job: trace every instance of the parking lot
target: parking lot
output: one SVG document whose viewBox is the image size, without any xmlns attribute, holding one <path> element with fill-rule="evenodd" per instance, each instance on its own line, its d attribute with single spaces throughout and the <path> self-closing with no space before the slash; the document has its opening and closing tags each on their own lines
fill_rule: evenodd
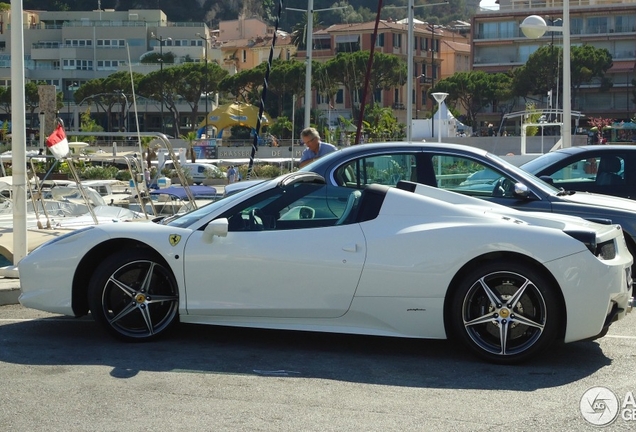
<svg viewBox="0 0 636 432">
<path fill-rule="evenodd" d="M 298 431 L 357 430 L 364 431 L 445 430 L 462 431 L 578 431 L 597 430 L 581 416 L 580 400 L 589 388 L 601 386 L 612 390 L 624 403 L 627 393 L 636 393 L 636 319 L 633 314 L 612 327 L 607 337 L 597 341 L 561 345 L 532 363 L 503 367 L 481 362 L 446 341 L 403 340 L 383 338 L 181 325 L 165 339 L 152 343 L 124 344 L 109 338 L 90 318 L 72 319 L 9 305 L 0 307 L 0 375 L 2 379 L 0 423 L 6 431 L 78 431 L 221 430 Z M 636 430 L 636 422 L 619 417 L 607 431 Z M 620 412 L 630 416 L 630 406 Z"/>
</svg>

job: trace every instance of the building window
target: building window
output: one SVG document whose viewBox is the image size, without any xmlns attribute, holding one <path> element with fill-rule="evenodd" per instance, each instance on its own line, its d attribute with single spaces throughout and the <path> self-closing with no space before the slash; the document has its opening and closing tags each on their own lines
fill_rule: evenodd
<svg viewBox="0 0 636 432">
<path fill-rule="evenodd" d="M 360 51 L 360 35 L 340 35 L 335 36 L 336 52 L 355 52 Z"/>
<path fill-rule="evenodd" d="M 246 50 L 242 50 L 242 60 L 244 64 L 247 60 L 247 52 Z"/>
<path fill-rule="evenodd" d="M 62 69 L 69 70 L 93 70 L 93 61 L 91 60 L 67 59 L 63 59 L 63 65 Z"/>
<path fill-rule="evenodd" d="M 615 32 L 620 33 L 627 33 L 636 31 L 636 16 L 632 15 L 628 15 L 626 16 L 617 16 L 615 19 Z"/>
<path fill-rule="evenodd" d="M 588 18 L 587 23 L 587 29 L 586 34 L 593 34 L 608 33 L 608 17 L 594 17 L 592 18 Z"/>
<path fill-rule="evenodd" d="M 384 47 L 384 33 L 382 33 L 378 35 L 375 41 L 375 47 Z M 372 35 L 372 38 L 374 38 L 374 35 Z"/>
<path fill-rule="evenodd" d="M 98 60 L 97 63 L 97 70 L 117 70 L 119 65 L 124 65 L 124 61 L 114 60 Z"/>
<path fill-rule="evenodd" d="M 125 40 L 123 39 L 98 39 L 97 42 L 97 46 L 101 48 L 110 48 L 125 47 Z"/>
<path fill-rule="evenodd" d="M 335 101 L 337 104 L 341 104 L 344 103 L 344 91 L 341 89 L 339 89 L 336 94 Z"/>
<path fill-rule="evenodd" d="M 92 46 L 92 40 L 88 39 L 89 40 L 81 39 L 65 39 L 64 44 L 67 47 L 81 47 Z"/>
<path fill-rule="evenodd" d="M 373 95 L 375 104 L 376 103 L 381 103 L 382 101 L 382 89 L 376 89 Z"/>
<path fill-rule="evenodd" d="M 393 34 L 393 46 L 394 48 L 398 48 L 402 46 L 402 39 L 401 34 Z"/>
</svg>

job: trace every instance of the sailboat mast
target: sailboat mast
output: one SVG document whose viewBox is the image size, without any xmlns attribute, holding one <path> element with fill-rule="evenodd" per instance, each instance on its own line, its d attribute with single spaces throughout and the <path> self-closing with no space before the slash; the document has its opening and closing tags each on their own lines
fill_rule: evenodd
<svg viewBox="0 0 636 432">
<path fill-rule="evenodd" d="M 354 144 L 360 143 L 360 139 L 365 106 L 370 78 L 371 68 L 372 70 L 374 51 L 378 35 L 377 34 L 383 0 L 378 0 L 378 6 L 371 46 L 363 88 L 362 98 L 360 102 L 360 106 L 358 122 Z"/>
</svg>

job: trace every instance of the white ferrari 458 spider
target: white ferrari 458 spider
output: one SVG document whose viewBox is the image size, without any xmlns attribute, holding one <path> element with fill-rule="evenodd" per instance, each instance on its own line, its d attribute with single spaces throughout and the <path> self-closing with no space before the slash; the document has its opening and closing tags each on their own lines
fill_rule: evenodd
<svg viewBox="0 0 636 432">
<path fill-rule="evenodd" d="M 324 178 L 314 173 L 300 172 L 266 181 L 191 212 L 157 222 L 135 222 L 101 225 L 77 230 L 46 243 L 20 261 L 19 270 L 22 292 L 20 301 L 25 307 L 74 316 L 90 314 L 114 336 L 127 340 L 146 340 L 163 334 L 176 322 L 419 338 L 453 338 L 483 358 L 500 364 L 524 361 L 558 340 L 569 342 L 602 336 L 611 323 L 625 316 L 632 306 L 631 263 L 620 225 L 595 224 L 576 217 L 518 211 L 459 194 L 409 182 L 400 182 L 396 188 L 369 184 L 363 191 L 326 185 Z"/>
</svg>

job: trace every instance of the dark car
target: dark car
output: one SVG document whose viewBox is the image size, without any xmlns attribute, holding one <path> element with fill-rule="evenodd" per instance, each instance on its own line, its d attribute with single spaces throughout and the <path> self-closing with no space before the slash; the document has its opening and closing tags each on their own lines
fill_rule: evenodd
<svg viewBox="0 0 636 432">
<path fill-rule="evenodd" d="M 623 226 L 628 249 L 636 257 L 636 202 L 627 199 L 598 194 L 565 190 L 549 184 L 487 151 L 465 145 L 422 143 L 374 143 L 348 147 L 327 155 L 304 167 L 301 171 L 313 171 L 323 176 L 329 183 L 340 186 L 361 189 L 372 183 L 394 186 L 401 180 L 408 180 L 458 192 L 521 210 L 551 212 L 572 215 L 603 223 L 615 223 Z"/>
<path fill-rule="evenodd" d="M 521 165 L 522 169 L 553 184 L 557 187 L 569 190 L 591 192 L 627 198 L 636 199 L 636 145 L 593 145 L 591 146 L 576 146 L 549 152 Z"/>
</svg>

